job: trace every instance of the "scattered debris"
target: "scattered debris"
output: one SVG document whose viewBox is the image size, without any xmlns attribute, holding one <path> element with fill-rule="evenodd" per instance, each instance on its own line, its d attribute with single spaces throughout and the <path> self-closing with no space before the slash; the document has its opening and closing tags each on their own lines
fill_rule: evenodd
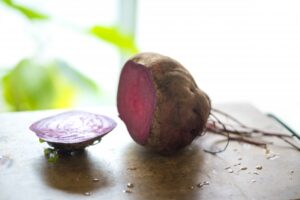
<svg viewBox="0 0 300 200">
<path fill-rule="evenodd" d="M 132 191 L 127 189 L 122 191 L 124 192 L 122 193 L 132 193 Z"/>
<path fill-rule="evenodd" d="M 267 147 L 266 145 L 265 152 L 266 155 L 271 153 L 270 152 L 270 151 Z"/>
<path fill-rule="evenodd" d="M 256 171 L 253 171 L 253 174 L 258 175 L 260 174 Z"/>
<path fill-rule="evenodd" d="M 242 163 L 238 163 L 234 164 L 234 166 L 242 165 L 240 164 Z"/>
<path fill-rule="evenodd" d="M 257 165 L 256 168 L 258 170 L 262 170 L 263 167 L 261 165 Z"/>
<path fill-rule="evenodd" d="M 257 181 L 254 179 L 252 179 L 251 182 L 254 183 Z"/>
<path fill-rule="evenodd" d="M 292 170 L 289 172 L 292 174 L 295 172 Z"/>
<path fill-rule="evenodd" d="M 232 167 L 229 166 L 227 167 L 226 167 L 223 169 L 227 170 Z"/>
<path fill-rule="evenodd" d="M 128 189 L 129 188 L 133 188 L 134 186 L 134 184 L 129 182 L 127 184 Z"/>
<path fill-rule="evenodd" d="M 91 196 L 91 192 L 85 192 L 84 195 L 87 196 Z"/>
<path fill-rule="evenodd" d="M 266 158 L 269 160 L 274 160 L 280 157 L 279 156 L 278 154 L 271 153 L 273 154 L 269 154 Z"/>
<path fill-rule="evenodd" d="M 202 182 L 205 184 L 203 185 L 209 185 L 209 182 L 207 181 Z"/>
<path fill-rule="evenodd" d="M 127 170 L 136 170 L 138 168 L 134 167 L 128 167 Z"/>
<path fill-rule="evenodd" d="M 200 188 L 201 188 L 206 185 L 209 185 L 209 182 L 207 181 L 203 181 L 205 182 L 199 183 L 198 182 L 197 187 Z"/>
<path fill-rule="evenodd" d="M 230 169 L 227 169 L 228 174 L 229 173 L 233 173 L 234 172 L 233 169 L 229 168 Z"/>
<path fill-rule="evenodd" d="M 247 168 L 248 167 L 244 166 L 239 169 L 241 170 L 247 170 Z"/>
<path fill-rule="evenodd" d="M 93 178 L 92 181 L 95 182 L 99 182 L 100 179 L 96 178 Z"/>
<path fill-rule="evenodd" d="M 239 157 L 238 160 L 242 160 L 242 157 Z"/>
<path fill-rule="evenodd" d="M 193 190 L 194 188 L 194 186 L 190 186 L 189 189 Z"/>
</svg>

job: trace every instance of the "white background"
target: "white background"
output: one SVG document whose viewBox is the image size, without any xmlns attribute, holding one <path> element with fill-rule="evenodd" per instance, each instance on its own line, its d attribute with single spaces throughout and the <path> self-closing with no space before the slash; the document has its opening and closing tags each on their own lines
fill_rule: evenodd
<svg viewBox="0 0 300 200">
<path fill-rule="evenodd" d="M 139 0 L 138 6 L 136 34 L 138 45 L 141 51 L 151 51 L 171 56 L 180 62 L 192 73 L 200 88 L 207 92 L 214 103 L 231 102 L 249 102 L 265 112 L 272 112 L 276 114 L 299 132 L 300 98 L 299 90 L 300 82 L 300 1 L 295 0 Z M 0 67 L 10 67 L 24 57 L 31 57 L 37 54 L 51 58 L 62 58 L 98 82 L 106 95 L 106 103 L 114 104 L 118 74 L 121 67 L 117 50 L 109 44 L 80 33 L 76 29 L 83 29 L 95 24 L 110 25 L 118 23 L 118 1 L 92 0 L 49 0 L 45 1 L 35 0 L 24 0 L 19 2 L 50 14 L 53 19 L 49 23 L 43 24 L 37 23 L 33 26 L 21 15 L 8 9 L 1 3 L 0 8 Z M 37 47 L 35 40 L 37 39 L 48 44 L 43 48 Z"/>
<path fill-rule="evenodd" d="M 142 51 L 153 51 L 173 57 L 183 64 L 192 73 L 200 88 L 206 91 L 214 103 L 231 102 L 250 102 L 264 112 L 271 112 L 277 115 L 300 133 L 300 89 L 300 1 L 280 0 L 166 0 L 141 0 L 139 5 L 137 37 Z"/>
</svg>

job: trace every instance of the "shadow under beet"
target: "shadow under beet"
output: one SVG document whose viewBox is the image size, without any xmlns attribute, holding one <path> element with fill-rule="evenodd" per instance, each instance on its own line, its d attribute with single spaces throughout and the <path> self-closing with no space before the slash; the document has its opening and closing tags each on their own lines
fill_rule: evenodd
<svg viewBox="0 0 300 200">
<path fill-rule="evenodd" d="M 104 171 L 102 171 L 100 164 L 94 160 L 90 158 L 88 152 L 84 151 L 71 156 L 72 155 L 60 155 L 59 159 L 54 163 L 49 163 L 45 157 L 43 159 L 41 169 L 41 174 L 43 179 L 48 186 L 71 193 L 80 193 L 82 194 L 92 192 L 107 187 L 109 183 L 108 179 Z"/>
<path fill-rule="evenodd" d="M 134 184 L 134 188 L 132 190 L 131 198 L 136 199 L 143 199 L 148 200 L 157 199 L 198 199 L 202 190 L 196 186 L 198 183 L 202 182 L 201 170 L 203 163 L 203 151 L 196 145 L 192 145 L 171 156 L 162 156 L 151 152 L 136 145 L 132 145 L 127 148 L 126 156 L 124 159 L 124 164 L 127 169 L 127 179 Z"/>
</svg>

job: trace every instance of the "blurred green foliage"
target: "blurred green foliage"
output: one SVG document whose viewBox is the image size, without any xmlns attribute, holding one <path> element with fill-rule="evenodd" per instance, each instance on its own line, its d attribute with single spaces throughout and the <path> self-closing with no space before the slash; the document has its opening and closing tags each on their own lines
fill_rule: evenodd
<svg viewBox="0 0 300 200">
<path fill-rule="evenodd" d="M 24 59 L 11 70 L 8 74 L 3 77 L 3 94 L 6 101 L 15 111 L 26 110 L 32 110 L 69 107 L 72 106 L 77 95 L 83 92 L 90 91 L 91 94 L 95 95 L 99 94 L 98 87 L 89 79 L 63 62 L 57 60 L 46 63 L 42 63 L 38 62 L 33 59 Z"/>
<path fill-rule="evenodd" d="M 6 73 L 2 79 L 2 90 L 4 99 L 11 109 L 15 111 L 28 110 L 34 110 L 70 107 L 79 99 L 92 97 L 94 98 L 99 96 L 100 92 L 99 87 L 90 79 L 61 60 L 56 60 L 49 62 L 41 62 L 34 58 L 30 59 L 24 59 Z M 95 25 L 86 32 L 88 34 L 105 41 L 113 45 L 125 54 L 133 54 L 139 52 L 133 36 L 122 33 L 118 27 L 114 26 L 105 26 Z M 41 12 L 27 7 L 12 0 L 0 0 L 3 3 L 11 9 L 20 13 L 30 21 L 42 20 L 42 22 L 51 17 Z"/>
<path fill-rule="evenodd" d="M 120 31 L 118 27 L 113 27 L 101 26 L 97 25 L 99 26 L 95 26 L 90 29 L 89 32 L 93 35 L 116 46 L 124 53 L 134 54 L 138 52 L 138 49 L 135 43 L 134 38 L 134 37 L 130 35 L 124 34 Z"/>
<path fill-rule="evenodd" d="M 6 5 L 15 10 L 19 12 L 28 18 L 28 19 L 33 20 L 44 20 L 49 18 L 48 16 L 40 12 L 34 10 L 23 5 L 18 4 L 14 2 L 11 0 L 2 0 Z"/>
</svg>

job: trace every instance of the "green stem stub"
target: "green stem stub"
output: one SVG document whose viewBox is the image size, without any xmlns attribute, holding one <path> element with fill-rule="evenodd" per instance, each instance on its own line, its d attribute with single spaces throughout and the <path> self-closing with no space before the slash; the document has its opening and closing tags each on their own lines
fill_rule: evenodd
<svg viewBox="0 0 300 200">
<path fill-rule="evenodd" d="M 58 159 L 59 157 L 58 150 L 53 148 L 45 148 L 44 150 L 44 154 L 48 161 L 48 162 L 53 163 L 55 163 Z"/>
<path fill-rule="evenodd" d="M 39 139 L 40 144 L 41 143 L 42 143 L 46 142 L 42 139 Z"/>
</svg>

